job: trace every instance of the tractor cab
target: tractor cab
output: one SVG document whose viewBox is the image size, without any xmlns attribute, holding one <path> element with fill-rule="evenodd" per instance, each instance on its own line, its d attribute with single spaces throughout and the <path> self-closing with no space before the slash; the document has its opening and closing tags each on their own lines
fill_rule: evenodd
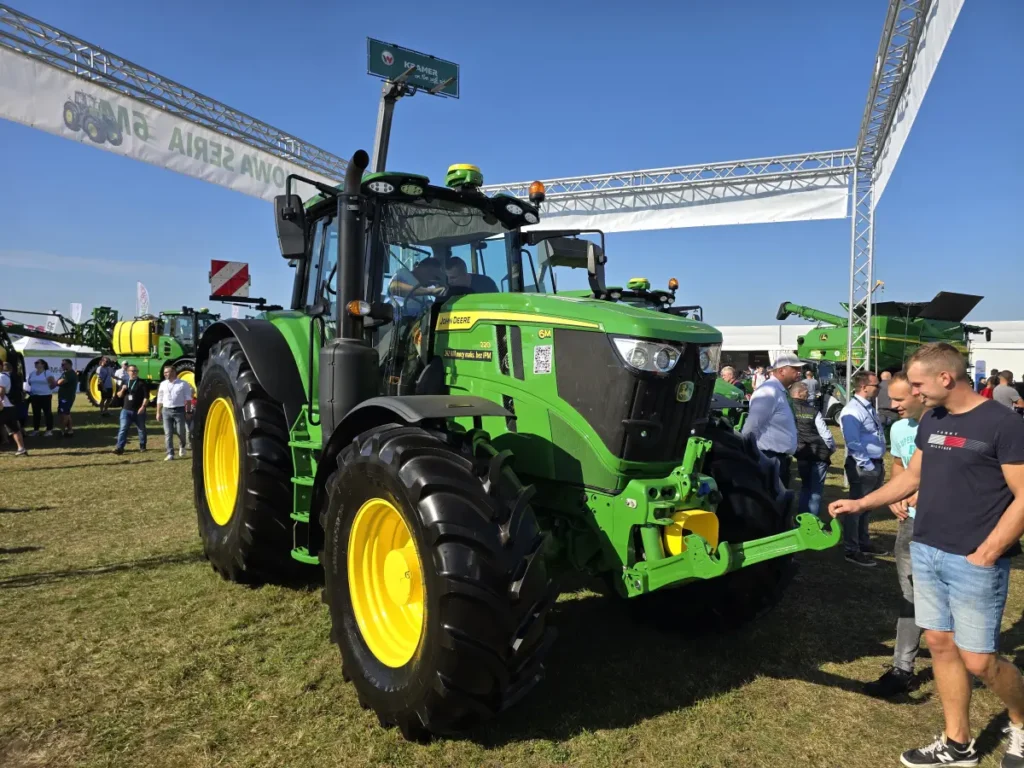
<svg viewBox="0 0 1024 768">
<path fill-rule="evenodd" d="M 195 309 L 183 306 L 181 311 L 173 310 L 164 311 L 160 313 L 161 326 L 161 333 L 166 334 L 174 338 L 180 346 L 184 355 L 190 355 L 194 354 L 198 341 L 207 328 L 219 319 L 219 315 L 212 314 L 205 308 Z"/>
</svg>

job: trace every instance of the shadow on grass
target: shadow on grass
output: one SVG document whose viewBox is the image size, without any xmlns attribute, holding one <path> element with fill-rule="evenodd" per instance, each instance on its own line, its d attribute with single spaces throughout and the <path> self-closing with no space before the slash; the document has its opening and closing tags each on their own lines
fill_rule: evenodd
<svg viewBox="0 0 1024 768">
<path fill-rule="evenodd" d="M 758 677 L 803 681 L 862 695 L 863 681 L 844 677 L 823 669 L 827 665 L 848 663 L 867 657 L 891 658 L 899 601 L 895 565 L 884 561 L 869 571 L 847 567 L 838 551 L 801 557 L 801 566 L 781 604 L 772 612 L 740 630 L 721 634 L 702 633 L 697 625 L 692 634 L 663 632 L 631 620 L 627 604 L 612 597 L 587 596 L 562 600 L 552 610 L 551 623 L 561 633 L 546 663 L 547 677 L 518 707 L 466 737 L 488 747 L 532 738 L 566 739 L 585 731 L 622 728 L 739 688 Z M 931 696 L 906 697 L 906 705 L 923 705 Z M 679 590 L 679 611 L 687 611 L 686 591 Z"/>
<path fill-rule="evenodd" d="M 73 464 L 65 464 L 50 466 L 27 466 L 23 464 L 19 464 L 18 471 L 27 472 L 55 471 L 81 468 L 101 470 L 116 466 L 125 465 L 142 462 L 134 462 L 120 457 L 109 462 L 101 463 Z M 150 461 L 156 461 L 159 459 L 155 458 Z M 23 511 L 35 511 L 33 510 L 20 510 Z M 54 454 L 47 454 L 51 456 Z"/>
<path fill-rule="evenodd" d="M 6 548 L 0 547 L 0 555 L 20 554 L 30 552 L 40 551 L 44 547 L 28 545 L 29 546 L 22 546 Z"/>
<path fill-rule="evenodd" d="M 197 552 L 156 556 L 123 563 L 117 563 L 84 568 L 70 569 L 58 571 L 31 573 L 0 579 L 0 589 L 11 589 L 43 585 L 77 578 L 103 575 L 120 572 L 150 570 L 169 565 L 188 564 L 203 561 L 203 555 Z"/>
<path fill-rule="evenodd" d="M 36 507 L 0 507 L 0 514 L 12 514 L 32 512 L 37 512 L 50 511 L 57 508 L 48 504 Z"/>
</svg>

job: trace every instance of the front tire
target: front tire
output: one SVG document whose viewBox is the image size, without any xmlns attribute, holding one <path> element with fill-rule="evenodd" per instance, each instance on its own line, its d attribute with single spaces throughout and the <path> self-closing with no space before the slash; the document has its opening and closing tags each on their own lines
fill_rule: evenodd
<svg viewBox="0 0 1024 768">
<path fill-rule="evenodd" d="M 280 579 L 293 571 L 294 562 L 290 559 L 292 494 L 291 485 L 292 467 L 288 444 L 288 430 L 281 405 L 271 400 L 259 384 L 240 344 L 233 337 L 214 344 L 205 366 L 197 404 L 193 434 L 193 480 L 199 530 L 206 556 L 223 579 L 251 584 Z"/>
<path fill-rule="evenodd" d="M 99 121 L 90 115 L 86 115 L 82 120 L 81 124 L 83 129 L 91 141 L 95 143 L 103 143 L 105 139 L 105 133 Z"/>
<path fill-rule="evenodd" d="M 451 445 L 451 438 L 414 427 L 387 425 L 361 435 L 339 455 L 338 468 L 327 482 L 328 499 L 321 520 L 326 535 L 320 559 L 325 571 L 324 597 L 330 609 L 333 641 L 339 644 L 346 678 L 354 683 L 361 703 L 375 711 L 382 724 L 398 726 L 406 739 L 423 740 L 431 734 L 450 733 L 489 718 L 527 693 L 543 674 L 542 660 L 554 634 L 545 628 L 545 614 L 555 595 L 541 549 L 544 541 L 529 503 L 533 491 L 522 486 L 505 463 L 508 457 L 478 443 L 477 450 Z"/>
</svg>

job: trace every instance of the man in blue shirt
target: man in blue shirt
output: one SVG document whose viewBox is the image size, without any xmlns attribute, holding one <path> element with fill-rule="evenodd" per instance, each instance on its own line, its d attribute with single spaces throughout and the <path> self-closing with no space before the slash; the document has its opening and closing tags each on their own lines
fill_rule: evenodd
<svg viewBox="0 0 1024 768">
<path fill-rule="evenodd" d="M 801 376 L 801 361 L 792 353 L 781 353 L 776 357 L 771 376 L 755 390 L 750 400 L 749 411 L 742 430 L 742 436 L 753 435 L 759 450 L 767 456 L 779 462 L 780 476 L 783 486 L 789 487 L 790 465 L 792 456 L 796 453 L 798 446 L 796 422 L 787 391 Z"/>
<path fill-rule="evenodd" d="M 846 447 L 845 469 L 850 485 L 850 499 L 859 499 L 880 488 L 884 482 L 884 467 L 883 458 L 886 448 L 883 425 L 873 403 L 879 388 L 879 378 L 872 372 L 861 371 L 854 375 L 851 382 L 854 395 L 841 411 L 840 423 Z M 845 557 L 848 562 L 862 566 L 871 567 L 877 565 L 871 555 L 882 553 L 871 544 L 869 534 L 869 512 L 845 515 L 842 520 L 844 539 Z"/>
<path fill-rule="evenodd" d="M 894 551 L 897 574 L 902 595 L 897 626 L 896 641 L 892 667 L 877 680 L 866 685 L 865 690 L 869 695 L 886 698 L 907 692 L 913 680 L 914 668 L 923 630 L 916 626 L 910 548 L 917 497 L 916 493 L 909 498 L 890 504 L 889 508 L 899 521 Z M 889 391 L 892 407 L 900 418 L 891 428 L 890 441 L 893 458 L 892 479 L 896 478 L 906 470 L 916 449 L 915 443 L 920 419 L 927 409 L 920 397 L 913 396 L 906 373 L 901 371 L 893 375 L 889 383 Z"/>
</svg>

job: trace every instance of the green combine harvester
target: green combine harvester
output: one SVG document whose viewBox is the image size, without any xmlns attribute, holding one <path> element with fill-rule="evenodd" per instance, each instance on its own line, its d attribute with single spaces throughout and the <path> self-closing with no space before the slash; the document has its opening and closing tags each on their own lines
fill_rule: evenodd
<svg viewBox="0 0 1024 768">
<path fill-rule="evenodd" d="M 938 341 L 949 343 L 968 356 L 970 336 L 984 333 L 986 340 L 991 340 L 991 329 L 961 322 L 984 297 L 940 291 L 930 302 L 904 302 L 886 301 L 873 303 L 871 321 L 872 367 L 879 372 L 901 370 L 906 360 L 923 344 Z M 784 301 L 776 314 L 780 322 L 794 315 L 817 323 L 818 327 L 798 339 L 798 356 L 803 360 L 845 363 L 847 358 L 848 316 L 834 314 Z"/>
<path fill-rule="evenodd" d="M 282 255 L 295 269 L 291 309 L 213 323 L 202 336 L 196 358 L 199 386 L 193 457 L 195 504 L 204 553 L 221 577 L 246 584 L 291 578 L 300 564 L 322 568 L 334 641 L 361 703 L 412 740 L 457 731 L 494 715 L 523 697 L 539 681 L 554 632 L 546 624 L 560 572 L 577 571 L 601 576 L 644 617 L 693 631 L 748 621 L 778 601 L 798 551 L 831 548 L 839 539 L 839 526 L 792 514 L 791 496 L 779 483 L 777 466 L 710 413 L 722 334 L 710 326 L 606 299 L 603 250 L 566 232 L 522 231 L 538 221 L 544 186 L 532 184 L 529 200 L 481 193 L 482 175 L 474 166 L 451 166 L 442 187 L 418 174 L 393 172 L 366 173 L 368 156 L 355 153 L 339 189 L 291 175 L 274 208 Z M 585 297 L 539 290 L 532 246 L 543 267 L 586 268 L 591 289 Z M 298 178 L 322 193 L 305 204 L 289 191 Z"/>
</svg>

